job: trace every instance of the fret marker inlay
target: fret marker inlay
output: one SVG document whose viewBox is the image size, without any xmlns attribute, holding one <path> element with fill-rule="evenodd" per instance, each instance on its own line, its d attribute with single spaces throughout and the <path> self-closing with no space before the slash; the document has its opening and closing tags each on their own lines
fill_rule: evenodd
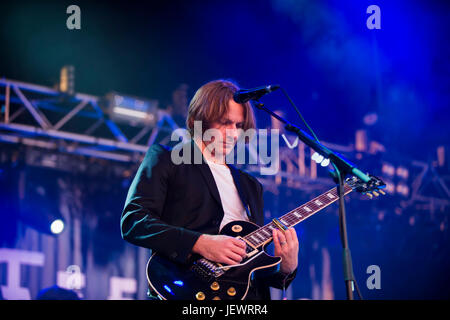
<svg viewBox="0 0 450 320">
<path fill-rule="evenodd" d="M 336 188 L 329 191 L 288 213 L 279 219 L 275 218 L 268 224 L 249 234 L 244 239 L 255 248 L 266 243 L 271 241 L 273 230 L 284 229 L 295 226 L 298 223 L 324 208 L 329 204 L 334 202 L 339 198 L 336 194 Z M 348 194 L 352 189 L 348 187 L 344 194 Z"/>
</svg>

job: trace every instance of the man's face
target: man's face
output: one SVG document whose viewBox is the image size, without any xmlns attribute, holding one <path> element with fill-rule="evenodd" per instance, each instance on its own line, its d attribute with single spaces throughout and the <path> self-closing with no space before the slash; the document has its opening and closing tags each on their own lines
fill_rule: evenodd
<svg viewBox="0 0 450 320">
<path fill-rule="evenodd" d="M 213 153 L 220 158 L 220 154 L 224 156 L 231 152 L 237 142 L 239 135 L 239 129 L 242 129 L 244 122 L 244 110 L 242 105 L 237 103 L 232 99 L 228 103 L 228 111 L 223 118 L 211 124 L 210 129 L 215 129 L 219 134 L 219 139 L 212 138 L 211 141 L 205 141 L 205 145 L 207 145 L 207 148 L 211 150 L 214 148 Z"/>
</svg>

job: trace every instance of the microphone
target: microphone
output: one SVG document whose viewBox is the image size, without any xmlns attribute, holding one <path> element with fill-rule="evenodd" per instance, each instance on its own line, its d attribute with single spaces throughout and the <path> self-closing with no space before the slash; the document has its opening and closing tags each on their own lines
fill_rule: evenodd
<svg viewBox="0 0 450 320">
<path fill-rule="evenodd" d="M 247 102 L 250 100 L 257 100 L 261 98 L 263 96 L 276 90 L 280 88 L 280 86 L 278 85 L 267 85 L 269 86 L 264 86 L 251 89 L 244 89 L 240 90 L 235 93 L 234 92 L 233 98 L 236 103 L 242 104 Z"/>
</svg>

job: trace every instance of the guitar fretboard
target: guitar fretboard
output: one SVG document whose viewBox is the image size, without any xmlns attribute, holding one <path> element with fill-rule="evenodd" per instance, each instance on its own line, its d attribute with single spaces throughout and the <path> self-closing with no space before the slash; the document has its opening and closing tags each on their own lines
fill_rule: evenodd
<svg viewBox="0 0 450 320">
<path fill-rule="evenodd" d="M 292 227 L 316 213 L 339 199 L 338 194 L 337 187 L 332 189 L 287 213 L 278 219 L 286 228 Z M 245 236 L 244 239 L 249 243 L 255 247 L 258 247 L 272 240 L 272 233 L 273 229 L 278 229 L 278 227 L 273 221 Z M 353 189 L 345 183 L 344 188 L 344 196 L 353 191 Z"/>
</svg>

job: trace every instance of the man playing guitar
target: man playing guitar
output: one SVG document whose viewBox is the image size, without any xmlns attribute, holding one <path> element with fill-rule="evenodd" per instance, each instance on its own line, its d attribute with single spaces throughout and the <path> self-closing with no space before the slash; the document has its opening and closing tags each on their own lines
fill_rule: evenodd
<svg viewBox="0 0 450 320">
<path fill-rule="evenodd" d="M 228 266 L 240 264 L 248 252 L 246 243 L 241 238 L 218 234 L 222 227 L 232 221 L 248 221 L 260 226 L 264 224 L 263 207 L 263 189 L 261 184 L 249 174 L 226 163 L 225 157 L 235 146 L 239 138 L 239 133 L 255 127 L 254 115 L 249 102 L 241 104 L 234 102 L 233 94 L 240 89 L 232 81 L 216 80 L 205 84 L 197 91 L 190 103 L 186 125 L 193 138 L 183 150 L 189 150 L 192 159 L 196 153 L 201 152 L 201 163 L 192 162 L 176 164 L 172 161 L 170 149 L 158 144 L 152 145 L 148 150 L 129 189 L 121 220 L 122 237 L 130 243 L 150 249 L 172 261 L 181 264 L 186 264 L 193 255 L 199 255 L 209 260 Z M 245 299 L 270 299 L 270 286 L 284 290 L 295 277 L 298 264 L 299 244 L 295 228 L 273 229 L 274 255 L 282 258 L 279 268 L 264 277 L 252 277 Z M 219 136 L 208 141 L 203 139 L 203 133 L 209 129 L 215 129 Z M 195 134 L 194 126 L 195 121 L 201 121 L 203 132 Z"/>
</svg>

